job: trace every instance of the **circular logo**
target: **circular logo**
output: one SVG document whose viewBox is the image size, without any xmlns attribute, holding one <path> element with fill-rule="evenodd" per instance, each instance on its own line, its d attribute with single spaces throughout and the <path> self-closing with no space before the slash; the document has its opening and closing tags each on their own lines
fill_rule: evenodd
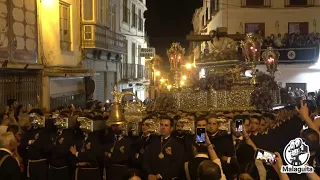
<svg viewBox="0 0 320 180">
<path fill-rule="evenodd" d="M 301 166 L 305 165 L 308 161 L 310 157 L 309 148 L 309 146 L 305 144 L 305 143 L 301 138 L 297 138 L 295 139 L 290 141 L 286 146 L 284 150 L 283 155 L 285 161 L 288 165 L 295 166 Z"/>
<path fill-rule="evenodd" d="M 292 60 L 293 59 L 295 59 L 296 55 L 295 51 L 291 50 L 287 53 L 287 57 Z"/>
</svg>

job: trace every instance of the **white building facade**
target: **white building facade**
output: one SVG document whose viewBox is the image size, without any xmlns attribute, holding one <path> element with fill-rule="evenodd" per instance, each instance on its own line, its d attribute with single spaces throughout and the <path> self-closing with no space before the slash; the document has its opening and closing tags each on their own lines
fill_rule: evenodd
<svg viewBox="0 0 320 180">
<path fill-rule="evenodd" d="M 82 20 L 82 46 L 86 51 L 86 56 L 83 65 L 84 69 L 93 70 L 92 80 L 94 81 L 94 92 L 90 98 L 103 102 L 113 99 L 111 92 L 113 91 L 114 86 L 118 85 L 120 78 L 121 59 L 127 55 L 127 44 L 126 37 L 120 34 L 120 0 L 82 0 L 82 13 L 83 11 Z M 87 87 L 92 88 L 88 84 Z"/>
<path fill-rule="evenodd" d="M 203 2 L 203 6 L 195 11 L 192 22 L 195 34 L 209 34 L 210 30 L 215 30 L 219 27 L 227 27 L 229 34 L 242 34 L 259 31 L 264 37 L 281 34 L 302 33 L 300 34 L 316 33 L 320 32 L 320 14 L 318 13 L 320 9 L 320 0 L 234 0 L 208 0 Z M 289 86 L 298 87 L 303 87 L 308 91 L 314 91 L 320 89 L 320 85 L 313 77 L 320 76 L 320 68 L 316 65 L 319 55 L 319 49 L 309 50 L 305 50 L 293 48 L 283 48 L 278 50 L 281 52 L 280 58 L 287 60 L 279 63 L 279 70 L 276 74 L 276 80 L 284 87 Z M 315 53 L 315 55 L 309 59 L 299 59 L 297 55 L 303 51 L 307 51 L 303 53 Z M 204 48 L 203 44 L 193 51 L 202 51 Z M 266 69 L 264 65 L 259 65 L 257 68 L 262 71 Z M 293 50 L 296 56 L 294 58 L 288 56 Z"/>
<path fill-rule="evenodd" d="M 141 48 L 147 48 L 147 43 L 145 35 L 145 22 L 144 13 L 147 9 L 146 4 L 146 0 L 120 0 L 120 33 L 126 36 L 127 44 L 127 54 L 122 58 L 121 73 L 119 87 L 121 91 L 128 91 L 132 92 L 142 101 L 146 98 L 147 94 L 147 88 L 148 84 L 146 83 L 148 79 L 148 74 L 146 71 L 145 62 L 145 58 L 140 56 L 140 52 Z"/>
</svg>

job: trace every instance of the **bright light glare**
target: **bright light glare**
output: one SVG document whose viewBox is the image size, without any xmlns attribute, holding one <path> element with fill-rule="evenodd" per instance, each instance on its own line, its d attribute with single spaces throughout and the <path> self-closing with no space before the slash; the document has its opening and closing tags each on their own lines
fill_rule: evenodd
<svg viewBox="0 0 320 180">
<path fill-rule="evenodd" d="M 167 85 L 167 89 L 169 89 L 169 91 L 172 87 L 172 85 Z"/>
<path fill-rule="evenodd" d="M 161 74 L 160 71 L 156 71 L 155 74 L 157 76 L 159 76 Z"/>
<path fill-rule="evenodd" d="M 199 72 L 200 78 L 205 78 L 206 72 L 205 74 L 205 69 L 201 69 L 200 74 Z"/>
<path fill-rule="evenodd" d="M 54 1 L 55 0 L 41 0 L 42 4 L 46 6 L 52 6 Z"/>
<path fill-rule="evenodd" d="M 182 77 L 183 80 L 186 80 L 187 78 L 186 74 L 185 76 L 184 74 Z"/>
<path fill-rule="evenodd" d="M 192 65 L 193 64 L 190 63 L 186 64 L 186 68 L 189 69 L 193 68 L 192 67 Z"/>
<path fill-rule="evenodd" d="M 184 85 L 185 83 L 185 81 L 180 81 L 180 85 Z"/>
<path fill-rule="evenodd" d="M 161 84 L 162 83 L 166 80 L 162 78 L 160 80 Z"/>
</svg>

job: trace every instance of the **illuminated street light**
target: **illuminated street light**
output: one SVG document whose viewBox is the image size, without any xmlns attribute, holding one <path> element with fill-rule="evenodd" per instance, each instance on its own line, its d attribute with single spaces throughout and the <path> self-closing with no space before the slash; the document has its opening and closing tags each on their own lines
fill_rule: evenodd
<svg viewBox="0 0 320 180">
<path fill-rule="evenodd" d="M 161 78 L 160 81 L 162 83 L 166 82 L 165 81 L 165 79 Z"/>
<path fill-rule="evenodd" d="M 161 72 L 160 74 L 160 71 L 156 71 L 155 74 L 156 76 L 160 76 Z"/>
<path fill-rule="evenodd" d="M 192 67 L 192 65 L 193 64 L 190 63 L 186 64 L 186 68 L 189 69 L 193 68 Z"/>
<path fill-rule="evenodd" d="M 172 87 L 172 85 L 167 85 L 167 89 L 170 90 Z"/>
<path fill-rule="evenodd" d="M 186 80 L 187 78 L 186 74 L 185 76 L 184 74 L 182 77 L 183 80 Z"/>
<path fill-rule="evenodd" d="M 55 0 L 43 0 L 41 1 L 43 5 L 48 6 L 52 6 L 53 5 L 53 1 Z"/>
<path fill-rule="evenodd" d="M 185 83 L 185 81 L 180 81 L 180 85 L 183 86 Z"/>
</svg>

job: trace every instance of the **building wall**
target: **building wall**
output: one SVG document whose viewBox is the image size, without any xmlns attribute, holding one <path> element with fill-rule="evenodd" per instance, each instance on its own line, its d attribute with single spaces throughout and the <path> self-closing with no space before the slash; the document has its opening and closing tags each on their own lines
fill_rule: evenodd
<svg viewBox="0 0 320 180">
<path fill-rule="evenodd" d="M 124 8 L 123 4 L 124 0 L 120 0 L 120 33 L 121 33 L 126 36 L 127 42 L 128 42 L 127 49 L 127 56 L 126 56 L 122 59 L 122 63 L 127 63 L 132 64 L 133 62 L 132 51 L 132 44 L 134 43 L 136 44 L 135 53 L 135 64 L 139 64 L 139 57 L 141 61 L 140 65 L 145 65 L 145 58 L 140 56 L 138 47 L 141 46 L 141 48 L 145 48 L 147 47 L 147 43 L 144 36 L 145 36 L 145 19 L 143 16 L 144 12 L 147 10 L 146 5 L 146 0 L 142 0 L 142 2 L 139 0 L 128 0 L 127 8 L 129 8 L 129 19 L 128 23 L 124 22 L 123 12 Z M 133 86 L 129 86 L 129 83 L 124 82 L 119 82 L 119 88 L 121 92 L 125 89 L 129 89 L 133 88 L 133 92 L 137 94 L 139 99 L 144 100 L 146 96 L 146 88 L 137 87 L 136 88 L 135 83 L 142 83 L 140 82 L 134 82 L 130 83 Z M 136 6 L 136 14 L 138 14 L 140 8 L 142 16 L 142 29 L 140 32 L 138 29 L 139 24 L 137 19 L 137 27 L 132 27 L 132 4 L 133 2 Z"/>
<path fill-rule="evenodd" d="M 80 5 L 79 0 L 63 0 L 62 2 L 69 4 L 71 9 L 71 14 L 70 18 L 71 26 L 71 51 L 62 51 L 60 48 L 60 40 L 59 11 L 59 0 L 38 0 L 39 5 L 38 7 L 40 24 L 39 22 L 39 32 L 40 50 L 40 54 L 44 64 L 48 66 L 77 66 L 81 60 L 80 41 Z"/>
<path fill-rule="evenodd" d="M 284 0 L 271 0 L 271 7 L 259 8 L 241 8 L 241 0 L 220 0 L 219 10 L 214 15 L 207 25 L 206 31 L 205 31 L 200 34 L 207 34 L 212 30 L 216 30 L 217 27 L 228 27 L 228 34 L 235 34 L 236 32 L 245 33 L 245 23 L 265 23 L 265 35 L 281 33 L 281 34 L 288 33 L 288 22 L 309 22 L 309 32 L 320 32 L 320 25 L 319 27 L 320 19 L 319 11 L 320 0 L 315 0 L 316 6 L 314 7 L 298 7 L 294 8 L 284 7 Z M 320 77 L 320 68 L 311 68 L 316 65 L 296 64 L 288 65 L 284 64 L 280 64 L 278 68 L 279 70 L 275 75 L 277 81 L 281 83 L 284 88 L 287 83 L 307 83 L 307 91 L 314 91 L 320 88 L 320 84 L 315 81 L 315 77 Z M 206 11 L 206 7 L 210 4 L 209 1 L 204 1 L 203 8 L 196 10 L 192 21 L 196 35 L 201 33 L 197 30 L 199 26 L 203 26 L 202 17 Z M 257 68 L 262 71 L 266 72 L 266 68 L 265 65 L 259 65 Z M 198 47 L 194 49 L 194 54 L 199 53 L 199 49 Z"/>
<path fill-rule="evenodd" d="M 288 32 L 288 22 L 309 22 L 309 32 L 320 32 L 320 26 L 315 24 L 320 24 L 320 17 L 319 13 L 317 13 L 320 9 L 320 0 L 315 0 L 316 6 L 314 7 L 298 7 L 292 8 L 288 7 L 284 7 L 284 0 L 271 0 L 271 7 L 259 8 L 241 8 L 241 0 L 225 0 L 220 2 L 220 9 L 217 14 L 213 16 L 211 21 L 208 22 L 207 31 L 214 30 L 218 27 L 228 27 L 228 34 L 234 34 L 237 32 L 244 33 L 245 29 L 245 23 L 265 23 L 265 35 L 281 33 L 283 34 Z M 206 4 L 211 4 L 204 0 L 204 4 L 200 16 L 196 19 L 198 19 L 198 23 L 202 23 L 201 20 L 202 16 L 205 12 Z"/>
<path fill-rule="evenodd" d="M 82 77 L 64 78 L 61 78 L 59 77 L 57 78 L 50 78 L 50 93 L 53 95 L 65 94 L 78 92 L 80 91 L 84 92 L 85 91 L 84 82 L 83 84 L 84 78 Z"/>
<path fill-rule="evenodd" d="M 320 77 L 320 68 L 312 68 L 315 66 L 307 65 L 296 64 L 290 65 L 280 64 L 278 68 L 279 71 L 275 73 L 275 79 L 282 84 L 282 87 L 286 87 L 286 83 L 305 83 L 308 85 L 306 86 L 308 92 L 312 92 L 320 89 L 320 85 L 316 79 L 314 78 Z M 264 65 L 260 65 L 256 68 L 261 71 L 266 72 L 266 66 Z"/>
<path fill-rule="evenodd" d="M 80 5 L 79 0 L 61 0 L 63 1 L 53 0 L 38 0 L 39 28 L 39 48 L 40 62 L 44 64 L 46 69 L 50 70 L 59 67 L 68 68 L 82 68 L 78 66 L 80 64 L 82 55 L 81 53 L 80 26 Z M 42 105 L 48 109 L 50 109 L 50 101 L 55 98 L 70 96 L 80 93 L 85 93 L 84 77 L 64 77 L 58 71 L 55 75 L 44 75 L 42 79 L 43 81 L 43 100 Z M 69 20 L 70 22 L 69 26 L 71 47 L 70 50 L 63 50 L 60 46 L 60 2 L 66 4 L 69 8 Z"/>
</svg>

